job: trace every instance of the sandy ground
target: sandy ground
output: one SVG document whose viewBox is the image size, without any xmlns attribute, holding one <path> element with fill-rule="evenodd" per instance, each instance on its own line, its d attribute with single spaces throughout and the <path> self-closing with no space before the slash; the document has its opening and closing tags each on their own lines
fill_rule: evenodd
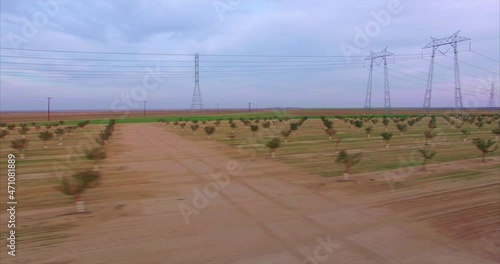
<svg viewBox="0 0 500 264">
<path fill-rule="evenodd" d="M 118 211 L 116 217 L 105 217 L 92 212 L 94 220 L 82 223 L 63 243 L 34 248 L 23 248 L 20 244 L 16 258 L 6 257 L 2 251 L 2 263 L 39 263 L 44 264 L 83 263 L 87 264 L 108 263 L 176 263 L 284 264 L 307 263 L 363 263 L 445 264 L 498 263 L 498 217 L 499 180 L 474 183 L 474 186 L 457 185 L 444 190 L 432 189 L 424 194 L 418 190 L 402 194 L 387 190 L 373 194 L 351 182 L 339 183 L 332 179 L 322 179 L 272 159 L 234 159 L 231 151 L 215 142 L 192 142 L 152 124 L 143 125 L 132 124 L 117 126 L 117 131 L 122 135 L 117 143 L 124 150 L 111 153 L 103 165 L 103 172 L 120 169 L 135 172 L 140 182 L 134 186 L 122 186 L 133 192 L 139 189 L 148 194 L 145 198 L 122 204 L 109 204 L 109 211 Z M 55 214 L 62 212 L 60 207 L 44 213 Z M 352 176 L 358 180 L 377 175 Z"/>
</svg>

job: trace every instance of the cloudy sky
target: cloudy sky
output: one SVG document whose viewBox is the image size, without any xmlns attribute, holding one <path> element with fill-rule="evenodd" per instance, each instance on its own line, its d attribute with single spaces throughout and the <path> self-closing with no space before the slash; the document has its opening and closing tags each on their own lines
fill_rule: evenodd
<svg viewBox="0 0 500 264">
<path fill-rule="evenodd" d="M 253 107 L 298 107 L 363 108 L 365 100 L 370 61 L 363 60 L 373 51 L 378 52 L 385 48 L 395 55 L 386 57 L 392 107 L 422 107 L 432 49 L 421 49 L 434 38 L 445 38 L 460 30 L 460 35 L 472 39 L 458 44 L 464 107 L 487 106 L 492 82 L 499 88 L 500 56 L 500 0 L 442 0 L 438 1 L 374 0 L 365 1 L 343 0 L 95 0 L 1 0 L 0 46 L 1 68 L 0 111 L 46 109 L 47 97 L 52 97 L 53 110 L 88 109 L 118 110 L 123 109 L 142 109 L 143 101 L 147 101 L 148 109 L 190 109 L 194 85 L 194 53 L 200 53 L 200 86 L 205 108 L 245 108 L 251 101 Z M 449 45 L 440 47 L 435 58 L 432 106 L 441 107 L 454 106 L 453 48 Z M 376 59 L 373 70 L 372 107 L 384 107 L 384 67 L 381 59 Z M 496 102 L 500 105 L 497 92 Z"/>
</svg>

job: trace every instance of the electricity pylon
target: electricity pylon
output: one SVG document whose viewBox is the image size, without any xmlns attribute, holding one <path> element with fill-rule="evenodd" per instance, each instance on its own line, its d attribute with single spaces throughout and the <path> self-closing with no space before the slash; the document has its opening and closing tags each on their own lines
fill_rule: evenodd
<svg viewBox="0 0 500 264">
<path fill-rule="evenodd" d="M 386 57 L 388 56 L 395 55 L 392 53 L 387 51 L 387 46 L 385 49 L 379 52 L 374 52 L 370 51 L 370 56 L 366 57 L 365 60 L 370 60 L 370 67 L 368 80 L 367 91 L 365 101 L 365 110 L 367 110 L 368 114 L 371 114 L 371 106 L 372 84 L 373 66 L 374 62 L 378 64 L 376 59 L 381 59 L 384 64 L 384 112 L 391 114 L 391 104 L 390 99 L 389 82 L 388 75 L 387 62 Z"/>
<path fill-rule="evenodd" d="M 191 109 L 193 111 L 196 109 L 202 110 L 203 106 L 201 94 L 199 83 L 199 55 L 197 52 L 195 55 L 195 85 L 193 93 Z"/>
<path fill-rule="evenodd" d="M 433 78 L 433 70 L 435 54 L 440 46 L 449 45 L 453 46 L 454 58 L 454 73 L 455 81 L 454 79 L 455 89 L 455 112 L 463 112 L 463 103 L 461 91 L 460 78 L 459 63 L 458 59 L 457 50 L 458 42 L 467 41 L 471 39 L 469 38 L 458 36 L 460 31 L 458 31 L 449 37 L 439 39 L 431 37 L 432 41 L 423 47 L 422 49 L 432 48 L 432 52 L 427 84 L 424 100 L 423 111 L 429 113 L 430 109 L 432 88 Z"/>
</svg>

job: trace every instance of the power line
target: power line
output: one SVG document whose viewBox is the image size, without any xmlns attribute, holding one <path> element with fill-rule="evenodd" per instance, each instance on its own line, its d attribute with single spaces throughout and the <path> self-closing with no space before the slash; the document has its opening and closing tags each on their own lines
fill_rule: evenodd
<svg viewBox="0 0 500 264">
<path fill-rule="evenodd" d="M 58 53 L 64 53 L 87 54 L 98 54 L 121 55 L 139 55 L 152 56 L 150 55 L 159 56 L 193 56 L 196 54 L 184 53 L 156 53 L 134 52 L 121 52 L 99 51 L 85 51 L 63 50 L 32 49 L 22 48 L 14 48 L 0 47 L 0 49 L 7 50 L 15 50 L 17 51 L 22 50 L 22 51 Z M 294 58 L 344 58 L 347 56 L 341 55 L 269 55 L 247 54 L 199 54 L 200 56 L 215 57 L 255 57 L 278 58 L 287 58 L 285 57 Z M 396 56 L 422 56 L 423 54 L 400 54 Z M 355 57 L 364 58 L 364 55 L 354 55 L 348 57 Z"/>
<path fill-rule="evenodd" d="M 473 74 L 469 74 L 465 72 L 461 71 L 461 73 L 469 76 L 474 78 L 488 81 L 492 81 L 491 80 L 484 78 L 472 75 Z M 433 64 L 435 64 L 442 67 L 452 71 L 453 71 L 455 70 L 449 67 L 436 62 Z"/>
<path fill-rule="evenodd" d="M 494 59 L 490 57 L 483 55 L 472 50 L 469 51 L 473 53 L 474 53 L 487 59 L 489 59 L 493 61 L 498 62 L 500 63 L 500 60 Z"/>
<path fill-rule="evenodd" d="M 425 86 L 425 83 L 421 83 L 411 80 L 392 75 L 388 74 L 391 78 L 395 78 L 406 81 L 411 83 L 416 84 L 420 86 Z M 410 75 L 393 69 L 390 69 L 391 72 L 396 72 L 413 78 L 416 79 L 426 82 L 426 80 L 422 78 Z M 473 93 L 478 93 L 484 95 L 485 93 L 470 90 L 466 89 L 461 89 L 464 91 L 470 92 L 469 95 L 477 95 Z M 448 83 L 441 83 L 435 83 L 434 86 L 439 87 L 445 87 L 447 88 L 446 84 L 449 84 Z M 376 72 L 381 73 L 380 71 L 376 71 Z"/>
<path fill-rule="evenodd" d="M 331 67 L 327 68 L 319 68 L 297 69 L 289 69 L 256 71 L 252 71 L 240 72 L 245 74 L 238 74 L 238 72 L 220 71 L 214 74 L 203 74 L 203 77 L 224 77 L 247 76 L 258 76 L 272 74 L 270 75 L 287 74 L 302 74 L 311 73 L 305 70 L 313 70 L 317 73 L 319 69 L 324 71 L 339 70 L 364 69 L 359 67 L 348 67 L 336 68 Z M 27 77 L 45 77 L 49 78 L 56 77 L 60 77 L 69 79 L 110 78 L 139 78 L 144 77 L 144 73 L 139 75 L 95 75 L 79 75 L 75 76 L 59 75 L 35 74 L 13 73 L 9 73 L 1 72 L 0 77 L 14 76 Z M 182 75 L 175 75 L 176 71 L 167 75 L 158 75 L 157 78 L 176 79 L 180 77 L 192 79 L 191 72 L 183 72 Z M 231 74 L 236 72 L 237 74 Z M 220 74 L 225 73 L 227 74 Z"/>
<path fill-rule="evenodd" d="M 0 49 L 9 50 L 13 50 L 34 51 L 40 52 L 61 53 L 66 53 L 87 54 L 104 54 L 125 55 L 144 55 L 151 56 L 149 55 L 160 56 L 191 56 L 195 54 L 186 54 L 164 53 L 149 53 L 127 52 L 119 52 L 97 51 L 83 51 L 61 50 L 54 50 L 38 49 L 16 48 L 12 48 L 0 47 Z"/>
<path fill-rule="evenodd" d="M 68 58 L 52 57 L 48 57 L 26 56 L 18 56 L 4 55 L 0 55 L 0 57 L 10 58 L 31 59 L 52 60 L 66 60 L 87 61 L 106 61 L 127 62 L 163 62 L 161 63 L 168 62 L 183 62 L 192 63 L 192 61 L 184 60 L 150 60 L 128 59 L 100 59 L 78 58 Z"/>
<path fill-rule="evenodd" d="M 273 69 L 266 69 L 258 70 L 254 69 L 246 70 L 245 69 L 241 70 L 207 70 L 203 73 L 231 73 L 236 72 L 234 73 L 243 72 L 259 72 L 282 71 L 290 71 L 307 70 L 311 70 L 330 69 L 335 67 L 301 67 L 299 68 L 295 68 Z M 35 69 L 35 71 L 41 71 L 39 72 L 48 71 L 78 73 L 94 72 L 101 73 L 116 73 L 133 74 L 137 74 L 143 76 L 144 72 L 119 71 L 107 71 L 77 70 L 59 70 L 51 69 L 43 70 Z M 192 74 L 192 71 L 174 71 L 169 74 L 176 74 L 181 73 Z M 34 70 L 32 69 L 22 69 L 4 68 L 0 68 L 0 69 L 13 70 Z M 355 67 L 353 66 L 336 66 L 339 67 Z M 1 72 L 0 74 L 2 74 L 5 72 Z M 99 74 L 95 76 L 100 76 Z"/>
<path fill-rule="evenodd" d="M 458 60 L 459 62 L 470 66 L 484 71 L 497 75 L 500 75 L 499 73 L 493 72 L 480 67 L 478 67 L 469 63 L 462 61 Z M 455 59 L 450 57 L 448 57 L 450 56 L 445 55 L 445 57 L 452 59 Z"/>
<path fill-rule="evenodd" d="M 426 72 L 415 69 L 404 65 L 397 63 L 393 63 L 396 65 L 409 69 L 413 71 L 418 72 L 423 74 L 427 74 Z M 452 81 L 452 80 L 438 76 L 433 76 L 443 80 L 448 81 Z"/>
<path fill-rule="evenodd" d="M 203 66 L 203 68 L 207 67 L 208 68 L 235 68 L 233 67 L 242 68 L 267 67 L 287 67 L 310 66 L 362 66 L 364 63 L 326 63 L 324 64 L 301 64 L 279 65 L 219 65 L 211 65 Z M 134 68 L 141 67 L 143 68 L 147 67 L 151 67 L 151 65 L 140 65 L 142 66 L 136 65 L 95 65 L 89 64 L 91 65 L 81 64 L 44 64 L 46 63 L 41 64 L 37 63 L 11 62 L 0 62 L 5 64 L 28 65 L 51 66 L 62 66 L 66 67 L 68 66 L 73 67 L 71 66 L 92 67 L 115 67 Z M 191 68 L 193 66 L 185 65 L 156 65 L 159 67 L 187 67 Z M 33 70 L 38 70 L 37 68 Z"/>
</svg>

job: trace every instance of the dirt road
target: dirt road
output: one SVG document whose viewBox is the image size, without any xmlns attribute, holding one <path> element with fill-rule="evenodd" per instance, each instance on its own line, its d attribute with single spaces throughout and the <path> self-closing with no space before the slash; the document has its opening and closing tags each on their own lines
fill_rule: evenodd
<svg viewBox="0 0 500 264">
<path fill-rule="evenodd" d="M 324 195 L 287 180 L 287 176 L 306 173 L 274 160 L 234 159 L 224 151 L 219 150 L 216 142 L 192 142 L 154 125 L 129 124 L 116 127 L 121 134 L 118 144 L 123 145 L 126 151 L 109 153 L 110 158 L 102 165 L 104 175 L 118 168 L 134 172 L 141 183 L 136 186 L 149 194 L 146 198 L 122 206 L 123 216 L 108 218 L 77 229 L 71 238 L 63 243 L 31 251 L 21 248 L 13 263 L 76 263 L 95 264 L 99 263 L 142 264 L 154 263 L 183 264 L 204 264 L 217 263 L 240 264 L 290 264 L 311 263 L 362 264 L 366 263 L 443 264 L 497 263 L 469 251 L 464 251 L 430 234 L 427 226 L 410 223 L 403 218 L 396 217 L 389 208 L 357 205 L 353 206 L 341 192 Z M 104 184 L 99 191 L 106 192 Z M 132 192 L 135 186 L 127 186 Z"/>
</svg>

